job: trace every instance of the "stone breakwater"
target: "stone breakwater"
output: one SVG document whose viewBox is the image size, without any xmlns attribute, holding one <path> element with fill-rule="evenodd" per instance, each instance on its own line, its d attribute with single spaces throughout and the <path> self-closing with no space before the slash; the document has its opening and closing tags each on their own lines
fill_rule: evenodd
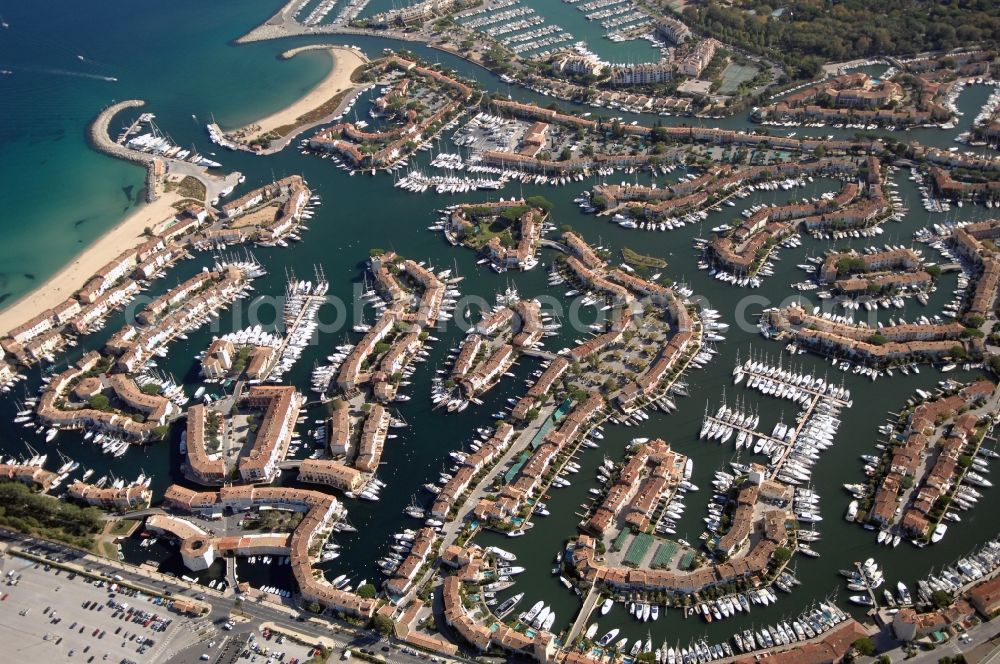
<svg viewBox="0 0 1000 664">
<path fill-rule="evenodd" d="M 333 44 L 312 44 L 290 49 L 283 52 L 278 56 L 278 60 L 288 60 L 303 52 L 315 50 L 325 50 L 342 48 L 346 48 L 345 46 Z"/>
<path fill-rule="evenodd" d="M 297 36 L 330 35 L 351 35 L 383 38 L 416 43 L 426 43 L 427 39 L 421 35 L 389 30 L 378 30 L 336 25 L 304 26 L 290 19 L 281 19 L 277 16 L 271 19 L 279 21 L 274 23 L 269 21 L 253 29 L 246 34 L 234 40 L 234 44 L 240 44 L 279 39 Z"/>
<path fill-rule="evenodd" d="M 120 102 L 107 107 L 101 111 L 89 127 L 88 135 L 91 145 L 99 151 L 110 156 L 132 162 L 144 166 L 146 170 L 146 202 L 152 202 L 159 198 L 156 171 L 156 157 L 131 150 L 117 143 L 109 137 L 108 131 L 111 121 L 117 114 L 126 109 L 143 107 L 146 101 L 134 99 Z"/>
</svg>

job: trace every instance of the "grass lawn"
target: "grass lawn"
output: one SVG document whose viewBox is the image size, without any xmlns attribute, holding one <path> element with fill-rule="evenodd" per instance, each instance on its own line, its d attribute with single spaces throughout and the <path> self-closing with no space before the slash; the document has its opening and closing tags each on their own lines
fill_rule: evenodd
<svg viewBox="0 0 1000 664">
<path fill-rule="evenodd" d="M 186 176 L 178 183 L 172 182 L 168 182 L 165 186 L 166 191 L 176 191 L 182 196 L 200 201 L 204 201 L 206 196 L 206 187 L 201 181 L 194 177 L 190 176 Z"/>
<path fill-rule="evenodd" d="M 653 256 L 643 255 L 627 247 L 621 249 L 622 258 L 625 262 L 635 267 L 658 268 L 665 268 L 668 263 L 664 260 Z"/>
<path fill-rule="evenodd" d="M 479 251 L 494 237 L 500 237 L 501 242 L 509 246 L 513 241 L 513 237 L 510 231 L 509 227 L 498 232 L 494 232 L 490 230 L 491 223 L 484 223 L 479 226 L 481 232 L 467 232 L 464 238 L 464 243 L 472 249 Z"/>
<path fill-rule="evenodd" d="M 97 542 L 97 554 L 110 559 L 117 560 L 118 556 L 117 547 L 111 542 L 104 540 Z"/>
<path fill-rule="evenodd" d="M 128 536 L 141 524 L 140 520 L 132 519 L 121 519 L 113 523 L 114 524 L 108 529 L 108 534 L 116 536 Z"/>
</svg>

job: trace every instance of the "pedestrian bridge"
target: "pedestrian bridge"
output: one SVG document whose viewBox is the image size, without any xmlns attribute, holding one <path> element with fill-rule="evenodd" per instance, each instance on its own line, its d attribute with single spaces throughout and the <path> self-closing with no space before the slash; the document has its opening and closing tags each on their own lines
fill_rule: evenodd
<svg viewBox="0 0 1000 664">
<path fill-rule="evenodd" d="M 563 253 L 570 253 L 567 247 L 561 243 L 549 239 L 543 238 L 540 241 L 540 245 L 546 247 L 554 249 L 559 251 Z"/>
<path fill-rule="evenodd" d="M 539 358 L 547 360 L 552 360 L 557 359 L 558 355 L 549 351 L 528 348 L 524 348 L 522 352 L 527 356 Z"/>
<path fill-rule="evenodd" d="M 148 509 L 129 512 L 119 515 L 107 515 L 106 518 L 110 519 L 114 518 L 135 519 L 143 519 L 149 516 L 156 515 L 168 515 L 167 511 L 161 508 L 148 508 Z"/>
</svg>

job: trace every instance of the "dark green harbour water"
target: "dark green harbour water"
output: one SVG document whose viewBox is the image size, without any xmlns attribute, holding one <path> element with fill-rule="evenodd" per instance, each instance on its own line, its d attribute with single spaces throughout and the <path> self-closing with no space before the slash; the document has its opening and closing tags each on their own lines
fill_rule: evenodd
<svg viewBox="0 0 1000 664">
<path fill-rule="evenodd" d="M 213 117 L 229 128 L 261 117 L 301 95 L 325 75 L 326 59 L 318 52 L 279 62 L 275 56 L 305 39 L 234 46 L 229 42 L 276 11 L 276 0 L 207 3 L 185 0 L 142 7 L 117 0 L 87 6 L 58 0 L 2 7 L 9 29 L 0 31 L 0 66 L 15 73 L 0 77 L 0 181 L 4 182 L 0 253 L 0 306 L 31 290 L 141 201 L 142 170 L 93 152 L 86 143 L 85 127 L 101 107 L 117 99 L 142 98 L 177 144 L 213 151 L 203 127 Z M 565 288 L 548 288 L 544 269 L 500 276 L 476 264 L 472 253 L 451 247 L 425 228 L 436 219 L 435 209 L 457 201 L 540 194 L 555 202 L 554 223 L 572 225 L 591 242 L 616 249 L 626 245 L 668 260 L 667 276 L 688 282 L 731 327 L 708 369 L 689 375 L 690 393 L 673 415 L 654 414 L 644 427 L 608 427 L 601 450 L 584 450 L 572 487 L 553 491 L 549 517 L 537 517 L 535 530 L 519 540 L 484 534 L 476 541 L 508 548 L 527 569 L 508 593 L 526 591 L 523 607 L 543 598 L 558 614 L 556 628 L 568 626 L 580 603 L 550 572 L 553 558 L 565 540 L 575 534 L 576 515 L 603 455 L 618 459 L 633 436 L 661 437 L 695 460 L 694 482 L 704 488 L 691 496 L 678 532 L 693 542 L 700 532 L 712 473 L 733 457 L 733 448 L 696 440 L 706 402 L 714 409 L 724 393 L 760 408 L 762 430 L 795 417 L 794 405 L 731 385 L 733 363 L 753 350 L 778 358 L 782 348 L 741 327 L 735 318 L 748 294 L 776 305 L 798 294 L 788 286 L 804 277 L 795 264 L 831 246 L 808 238 L 801 249 L 781 250 L 775 274 L 757 291 L 745 291 L 711 279 L 697 268 L 691 241 L 698 227 L 660 233 L 627 230 L 579 211 L 572 201 L 592 181 L 559 188 L 509 185 L 505 191 L 458 196 L 414 195 L 392 187 L 389 175 L 349 177 L 331 163 L 288 149 L 272 158 L 217 151 L 224 170 L 239 170 L 248 176 L 243 191 L 287 174 L 302 173 L 323 200 L 303 243 L 284 249 L 253 249 L 271 273 L 254 283 L 258 295 L 281 295 L 286 268 L 311 279 L 313 265 L 323 265 L 333 297 L 351 303 L 370 247 L 385 247 L 441 268 L 458 266 L 462 295 L 479 295 L 489 301 L 510 282 L 525 296 L 562 295 Z M 601 621 L 602 632 L 616 626 L 633 641 L 651 631 L 654 644 L 681 642 L 705 634 L 715 643 L 738 629 L 773 622 L 839 590 L 840 601 L 848 595 L 836 571 L 871 555 L 887 570 L 887 580 L 911 582 L 997 534 L 1000 517 L 988 507 L 989 495 L 936 545 L 920 551 L 905 543 L 895 550 L 876 545 L 874 534 L 841 519 L 849 498 L 839 485 L 862 478 L 859 454 L 873 451 L 877 426 L 917 388 L 931 389 L 943 376 L 927 368 L 920 375 L 870 381 L 850 374 L 843 378 L 855 397 L 833 446 L 816 466 L 814 487 L 822 494 L 821 559 L 799 558 L 796 571 L 803 585 L 775 606 L 709 625 L 671 610 L 656 623 L 638 624 L 617 608 Z M 428 500 L 420 485 L 435 479 L 452 450 L 458 449 L 512 397 L 521 394 L 536 361 L 527 358 L 478 406 L 456 414 L 432 412 L 427 394 L 434 369 L 464 332 L 450 324 L 412 380 L 412 400 L 398 409 L 411 425 L 386 446 L 380 478 L 388 484 L 380 503 L 347 501 L 351 520 L 360 532 L 338 538 L 345 553 L 327 566 L 330 576 L 347 572 L 354 578 L 381 579 L 373 561 L 386 550 L 392 533 L 416 523 L 401 513 L 413 496 Z M 76 434 L 64 433 L 46 448 L 53 460 L 57 449 L 102 474 L 110 469 L 124 478 L 153 473 L 157 498 L 170 483 L 181 480 L 175 430 L 172 442 L 134 450 L 113 462 Z M 946 217 L 924 213 L 916 190 L 903 171 L 895 176 L 911 211 L 902 223 L 889 223 L 878 242 L 908 243 L 914 229 Z M 213 331 L 201 330 L 178 342 L 160 366 L 195 390 L 199 382 L 193 355 L 207 346 Z M 954 136 L 968 127 L 990 89 L 972 85 L 958 101 L 965 114 L 956 130 L 916 130 L 903 136 L 948 148 Z M 9 399 L 0 402 L 0 448 L 9 455 L 46 447 L 39 436 L 12 424 L 14 405 Z M 818 180 L 807 188 L 756 195 L 707 219 L 704 233 L 756 202 L 778 202 L 840 188 L 837 183 Z M 339 332 L 321 335 L 287 378 L 308 392 L 310 369 L 350 333 L 350 322 Z M 422 56 L 480 79 L 488 89 L 507 94 L 509 87 L 484 70 L 437 51 L 406 45 Z M 158 545 L 144 550 L 129 542 L 124 545 L 130 561 L 159 560 L 168 569 L 182 573 L 176 551 Z M 291 587 L 289 571 L 241 563 L 240 576 L 255 583 Z M 947 275 L 927 308 L 912 301 L 903 314 L 909 319 L 939 311 L 954 286 L 954 275 Z M 180 265 L 149 294 L 154 296 L 212 261 L 208 254 Z M 396 44 L 384 39 L 322 39 L 360 45 L 371 57 Z M 81 345 L 96 349 L 125 319 L 121 313 Z M 795 356 L 794 362 L 818 375 L 835 373 L 819 357 Z M 247 325 L 244 312 L 229 311 L 220 318 L 218 334 Z M 730 128 L 752 127 L 743 118 L 690 122 Z M 546 342 L 555 351 L 585 334 L 568 331 Z M 511 88 L 514 98 L 548 104 L 552 99 Z M 984 207 L 958 209 L 958 218 L 987 218 Z M 546 3 L 546 13 L 576 12 L 569 4 Z M 851 134 L 825 129 L 797 129 L 800 135 Z M 745 308 L 748 321 L 764 306 L 758 300 Z M 333 321 L 334 307 L 326 307 L 322 320 Z M 38 386 L 37 370 L 27 385 L 31 391 Z M 77 359 L 80 347 L 58 364 Z"/>
</svg>

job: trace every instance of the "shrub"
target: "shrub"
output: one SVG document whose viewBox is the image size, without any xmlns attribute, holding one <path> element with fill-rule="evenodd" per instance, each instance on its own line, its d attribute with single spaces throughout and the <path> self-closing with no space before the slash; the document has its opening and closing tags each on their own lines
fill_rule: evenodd
<svg viewBox="0 0 1000 664">
<path fill-rule="evenodd" d="M 870 638 L 865 637 L 857 640 L 852 644 L 857 651 L 863 655 L 869 657 L 873 655 L 875 651 L 875 646 L 873 642 Z"/>
</svg>

